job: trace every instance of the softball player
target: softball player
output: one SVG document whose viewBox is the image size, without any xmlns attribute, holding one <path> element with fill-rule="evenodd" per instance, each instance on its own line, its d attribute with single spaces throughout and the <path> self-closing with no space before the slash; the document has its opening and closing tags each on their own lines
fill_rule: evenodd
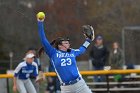
<svg viewBox="0 0 140 93">
<path fill-rule="evenodd" d="M 34 61 L 37 65 L 38 67 L 38 71 L 41 72 L 42 72 L 41 69 L 41 65 L 40 60 L 36 52 L 35 48 L 29 48 L 27 51 L 27 55 L 29 53 L 33 53 L 35 55 L 34 60 Z M 39 91 L 39 82 L 36 82 L 36 77 L 33 75 L 34 76 L 30 75 L 30 79 L 32 82 L 37 92 L 37 93 L 41 93 Z"/>
<path fill-rule="evenodd" d="M 34 61 L 33 63 L 34 57 L 35 55 L 33 53 L 29 53 L 28 55 L 27 53 L 24 59 L 26 61 L 21 62 L 16 68 L 14 72 L 14 80 L 13 91 L 16 92 L 17 90 L 21 93 L 37 93 L 30 79 L 29 80 L 30 75 L 34 75 L 36 77 L 38 74 L 38 67 L 36 63 Z"/>
<path fill-rule="evenodd" d="M 37 18 L 38 22 L 38 26 L 39 30 L 38 30 L 42 44 L 43 44 L 45 51 L 48 55 L 50 58 L 54 68 L 55 68 L 55 72 L 56 72 L 61 84 L 61 93 L 92 93 L 88 86 L 86 84 L 78 70 L 76 62 L 76 57 L 84 53 L 92 40 L 88 39 L 86 39 L 85 43 L 78 49 L 70 49 L 70 46 L 69 39 L 61 38 L 56 39 L 55 42 L 55 48 L 51 46 L 45 35 L 44 31 L 44 27 L 43 24 L 44 20 L 41 20 Z"/>
</svg>

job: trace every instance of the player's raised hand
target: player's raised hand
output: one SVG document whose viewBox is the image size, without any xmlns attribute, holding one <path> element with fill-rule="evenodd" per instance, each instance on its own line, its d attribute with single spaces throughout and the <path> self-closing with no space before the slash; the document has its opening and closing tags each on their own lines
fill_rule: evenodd
<svg viewBox="0 0 140 93">
<path fill-rule="evenodd" d="M 81 26 L 83 27 L 83 32 L 84 36 L 92 41 L 93 41 L 95 37 L 94 32 L 94 30 L 92 26 L 88 25 Z"/>
<path fill-rule="evenodd" d="M 37 12 L 36 18 L 37 16 L 37 20 L 43 22 L 45 18 L 45 16 L 44 12 L 39 12 L 38 14 Z"/>
</svg>

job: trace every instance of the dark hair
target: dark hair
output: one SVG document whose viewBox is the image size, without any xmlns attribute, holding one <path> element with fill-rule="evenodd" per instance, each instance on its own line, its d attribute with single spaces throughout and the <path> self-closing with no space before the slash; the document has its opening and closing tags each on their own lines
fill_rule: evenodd
<svg viewBox="0 0 140 93">
<path fill-rule="evenodd" d="M 61 45 L 62 43 L 62 41 L 69 41 L 69 40 L 68 36 L 67 38 L 57 37 L 59 38 L 55 39 L 54 47 L 57 49 L 58 49 L 58 45 Z"/>
<path fill-rule="evenodd" d="M 37 49 L 33 47 L 29 47 L 26 51 L 25 54 L 28 53 L 30 52 L 28 51 L 32 51 L 35 55 L 35 57 L 38 57 L 37 50 Z"/>
<path fill-rule="evenodd" d="M 38 55 L 40 58 L 43 52 L 44 54 L 44 47 L 42 47 L 38 49 Z"/>
<path fill-rule="evenodd" d="M 69 40 L 68 36 L 67 38 L 58 37 L 57 39 L 53 40 L 50 44 L 56 48 L 57 49 L 58 49 L 58 45 L 61 45 L 62 43 L 62 41 L 69 41 Z M 39 58 L 41 55 L 44 51 L 44 47 L 40 47 L 42 48 L 39 48 L 38 52 Z M 69 52 L 72 50 L 70 49 L 66 50 Z"/>
<path fill-rule="evenodd" d="M 44 48 L 45 47 L 40 47 L 38 50 L 38 56 L 40 57 L 43 52 L 45 51 Z M 53 40 L 50 44 L 53 46 L 54 45 L 56 40 Z"/>
</svg>

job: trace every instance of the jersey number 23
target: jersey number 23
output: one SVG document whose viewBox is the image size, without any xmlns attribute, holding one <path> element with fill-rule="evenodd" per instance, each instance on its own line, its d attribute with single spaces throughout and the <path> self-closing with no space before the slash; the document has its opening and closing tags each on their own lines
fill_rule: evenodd
<svg viewBox="0 0 140 93">
<path fill-rule="evenodd" d="M 68 59 L 61 59 L 61 66 L 65 66 L 73 64 L 72 63 L 70 58 L 66 58 Z"/>
</svg>

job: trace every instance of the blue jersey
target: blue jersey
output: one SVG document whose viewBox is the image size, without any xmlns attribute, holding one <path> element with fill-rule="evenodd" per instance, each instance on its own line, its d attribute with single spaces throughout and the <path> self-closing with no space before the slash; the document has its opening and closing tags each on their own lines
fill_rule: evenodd
<svg viewBox="0 0 140 93">
<path fill-rule="evenodd" d="M 28 79 L 30 76 L 31 75 L 36 77 L 38 74 L 38 67 L 36 63 L 34 62 L 31 63 L 33 64 L 30 64 L 25 61 L 24 61 L 20 63 L 16 68 L 14 72 L 14 77 L 16 77 L 20 79 Z"/>
<path fill-rule="evenodd" d="M 90 40 L 86 40 L 84 44 L 78 49 L 71 49 L 71 51 L 70 52 L 58 50 L 50 45 L 50 44 L 45 35 L 44 30 L 43 22 L 38 22 L 39 29 L 39 33 L 41 40 L 42 43 L 44 47 L 45 51 L 48 55 L 50 58 L 56 73 L 57 73 L 57 75 L 61 83 L 64 83 L 69 82 L 76 79 L 81 76 L 77 67 L 76 61 L 76 57 L 82 54 L 86 51 L 86 49 L 89 45 L 90 44 Z"/>
<path fill-rule="evenodd" d="M 38 67 L 38 71 L 41 71 L 41 66 L 40 59 L 36 57 L 35 56 L 34 61 L 37 65 Z M 31 74 L 30 77 L 32 79 L 36 79 L 36 76 L 35 76 Z"/>
</svg>

